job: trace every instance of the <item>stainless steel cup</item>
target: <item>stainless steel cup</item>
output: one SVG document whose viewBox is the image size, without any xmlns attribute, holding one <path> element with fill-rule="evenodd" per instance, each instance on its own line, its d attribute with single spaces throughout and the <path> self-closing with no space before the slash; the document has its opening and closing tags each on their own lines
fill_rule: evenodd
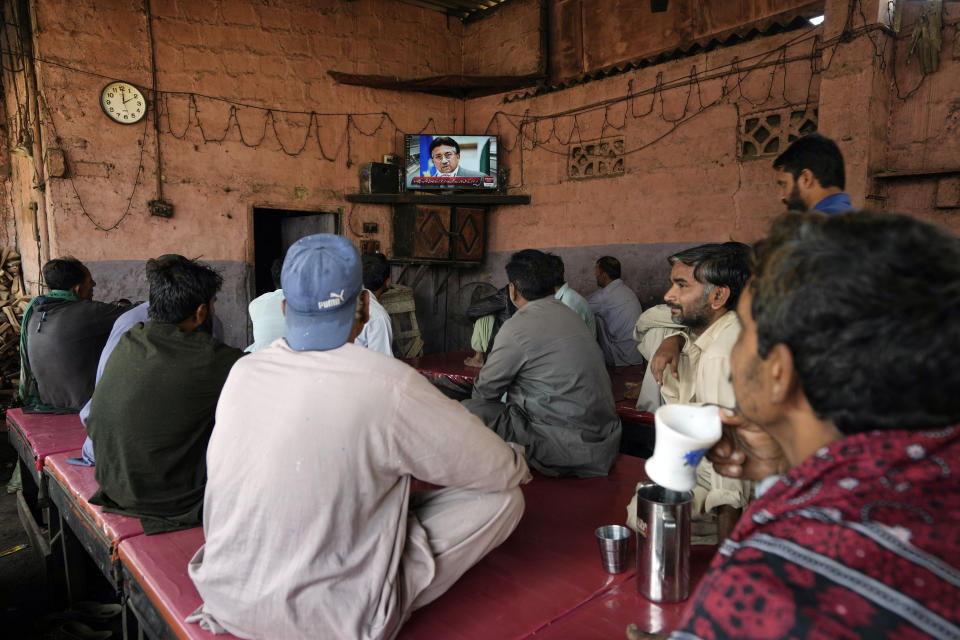
<svg viewBox="0 0 960 640">
<path fill-rule="evenodd" d="M 672 491 L 649 481 L 639 486 L 637 490 L 637 583 L 639 592 L 653 602 L 676 602 L 684 600 L 689 596 L 690 572 L 690 528 L 692 491 Z"/>
<path fill-rule="evenodd" d="M 630 537 L 630 530 L 620 525 L 609 525 L 596 528 L 595 533 L 600 551 L 603 567 L 607 572 L 612 574 L 621 573 L 627 569 L 627 555 Z"/>
</svg>

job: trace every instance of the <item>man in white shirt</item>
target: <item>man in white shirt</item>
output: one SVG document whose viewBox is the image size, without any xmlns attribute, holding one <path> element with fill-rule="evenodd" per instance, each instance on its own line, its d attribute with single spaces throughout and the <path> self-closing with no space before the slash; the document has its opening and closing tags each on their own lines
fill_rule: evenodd
<svg viewBox="0 0 960 640">
<path fill-rule="evenodd" d="M 575 290 L 570 287 L 565 278 L 565 266 L 562 258 L 554 254 L 547 254 L 553 267 L 555 282 L 555 298 L 577 313 L 582 318 L 592 334 L 596 337 L 596 325 L 594 315 L 586 299 Z"/>
<path fill-rule="evenodd" d="M 730 354 L 741 328 L 734 308 L 749 276 L 749 246 L 736 242 L 704 244 L 669 256 L 671 286 L 664 298 L 666 303 L 645 312 L 638 321 L 635 334 L 643 347 L 646 335 L 652 332 L 664 336 L 659 353 L 648 354 L 652 363 L 666 360 L 677 364 L 660 371 L 651 363 L 651 371 L 659 382 L 663 403 L 710 403 L 733 409 L 737 405 L 730 377 Z M 716 474 L 710 462 L 704 459 L 697 468 L 698 484 L 695 490 L 694 517 L 707 525 L 693 526 L 706 538 L 712 537 L 715 527 L 720 540 L 730 533 L 739 515 L 751 498 L 752 486 L 748 483 Z"/>
<path fill-rule="evenodd" d="M 390 315 L 383 306 L 379 303 L 378 299 L 391 285 L 390 267 L 386 257 L 381 253 L 365 254 L 362 259 L 363 279 L 364 287 L 369 293 L 369 319 L 354 343 L 392 357 L 393 353 L 392 344 L 392 325 Z"/>
<path fill-rule="evenodd" d="M 275 340 L 285 336 L 285 326 L 281 307 L 284 296 L 280 279 L 283 258 L 276 258 L 271 266 L 271 276 L 275 287 L 274 291 L 262 294 L 249 303 L 248 310 L 253 328 L 254 342 L 245 349 L 247 353 L 252 353 L 271 344 Z"/>
<path fill-rule="evenodd" d="M 442 595 L 462 574 L 511 534 L 523 514 L 523 497 L 519 485 L 531 479 L 521 448 L 509 445 L 456 402 L 445 397 L 418 372 L 401 361 L 352 344 L 367 320 L 368 294 L 362 288 L 360 256 L 350 241 L 340 235 L 318 234 L 299 239 L 288 251 L 282 273 L 287 338 L 240 360 L 231 371 L 217 407 L 216 426 L 208 446 L 204 522 L 205 543 L 190 562 L 189 573 L 204 603 L 187 619 L 215 632 L 229 632 L 244 638 L 323 639 L 392 639 L 411 612 Z M 410 494 L 412 477 L 447 488 Z"/>
</svg>

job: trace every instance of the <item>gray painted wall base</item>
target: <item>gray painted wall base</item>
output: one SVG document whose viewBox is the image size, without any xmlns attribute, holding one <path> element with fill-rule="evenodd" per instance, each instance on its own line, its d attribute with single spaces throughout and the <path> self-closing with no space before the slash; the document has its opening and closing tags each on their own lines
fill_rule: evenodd
<svg viewBox="0 0 960 640">
<path fill-rule="evenodd" d="M 474 269 L 454 269 L 446 267 L 431 267 L 414 289 L 418 320 L 425 344 L 425 354 L 470 348 L 471 324 L 466 318 L 465 311 L 475 290 L 478 297 L 483 297 L 506 284 L 505 266 L 513 252 L 495 252 L 487 255 L 482 266 Z M 658 243 L 658 244 L 604 245 L 580 247 L 544 248 L 540 249 L 561 256 L 565 264 L 565 275 L 570 286 L 585 296 L 597 289 L 594 269 L 597 258 L 606 255 L 614 256 L 622 263 L 622 280 L 636 292 L 644 309 L 659 303 L 669 286 L 669 271 L 667 256 L 699 243 Z M 417 267 L 410 267 L 398 283 L 410 285 Z M 400 276 L 402 268 L 394 266 L 392 274 L 395 281 Z"/>
<path fill-rule="evenodd" d="M 220 273 L 223 278 L 223 286 L 216 299 L 215 312 L 223 324 L 225 343 L 243 349 L 252 342 L 247 308 L 250 298 L 251 269 L 247 263 L 230 261 L 202 261 Z M 149 291 L 145 274 L 145 261 L 124 260 L 112 261 L 85 262 L 97 284 L 94 293 L 94 299 L 102 301 L 111 301 L 126 297 L 133 301 L 147 301 Z"/>
</svg>

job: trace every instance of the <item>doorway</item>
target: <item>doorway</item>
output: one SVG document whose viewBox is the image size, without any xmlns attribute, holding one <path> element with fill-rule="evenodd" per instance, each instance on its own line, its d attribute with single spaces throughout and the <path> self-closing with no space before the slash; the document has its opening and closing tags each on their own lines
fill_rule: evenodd
<svg viewBox="0 0 960 640">
<path fill-rule="evenodd" d="M 271 266 L 275 259 L 283 257 L 290 246 L 302 237 L 318 233 L 328 233 L 342 235 L 343 231 L 340 211 L 302 211 L 254 207 L 254 270 L 255 296 L 275 290 L 271 274 Z"/>
</svg>

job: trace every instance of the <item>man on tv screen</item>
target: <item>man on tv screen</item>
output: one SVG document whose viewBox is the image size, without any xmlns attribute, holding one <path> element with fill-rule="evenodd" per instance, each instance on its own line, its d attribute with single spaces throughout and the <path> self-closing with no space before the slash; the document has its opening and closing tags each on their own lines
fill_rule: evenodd
<svg viewBox="0 0 960 640">
<path fill-rule="evenodd" d="M 434 138 L 429 147 L 429 154 L 440 177 L 486 177 L 486 174 L 459 166 L 460 158 L 460 145 L 451 137 L 442 136 Z"/>
</svg>

